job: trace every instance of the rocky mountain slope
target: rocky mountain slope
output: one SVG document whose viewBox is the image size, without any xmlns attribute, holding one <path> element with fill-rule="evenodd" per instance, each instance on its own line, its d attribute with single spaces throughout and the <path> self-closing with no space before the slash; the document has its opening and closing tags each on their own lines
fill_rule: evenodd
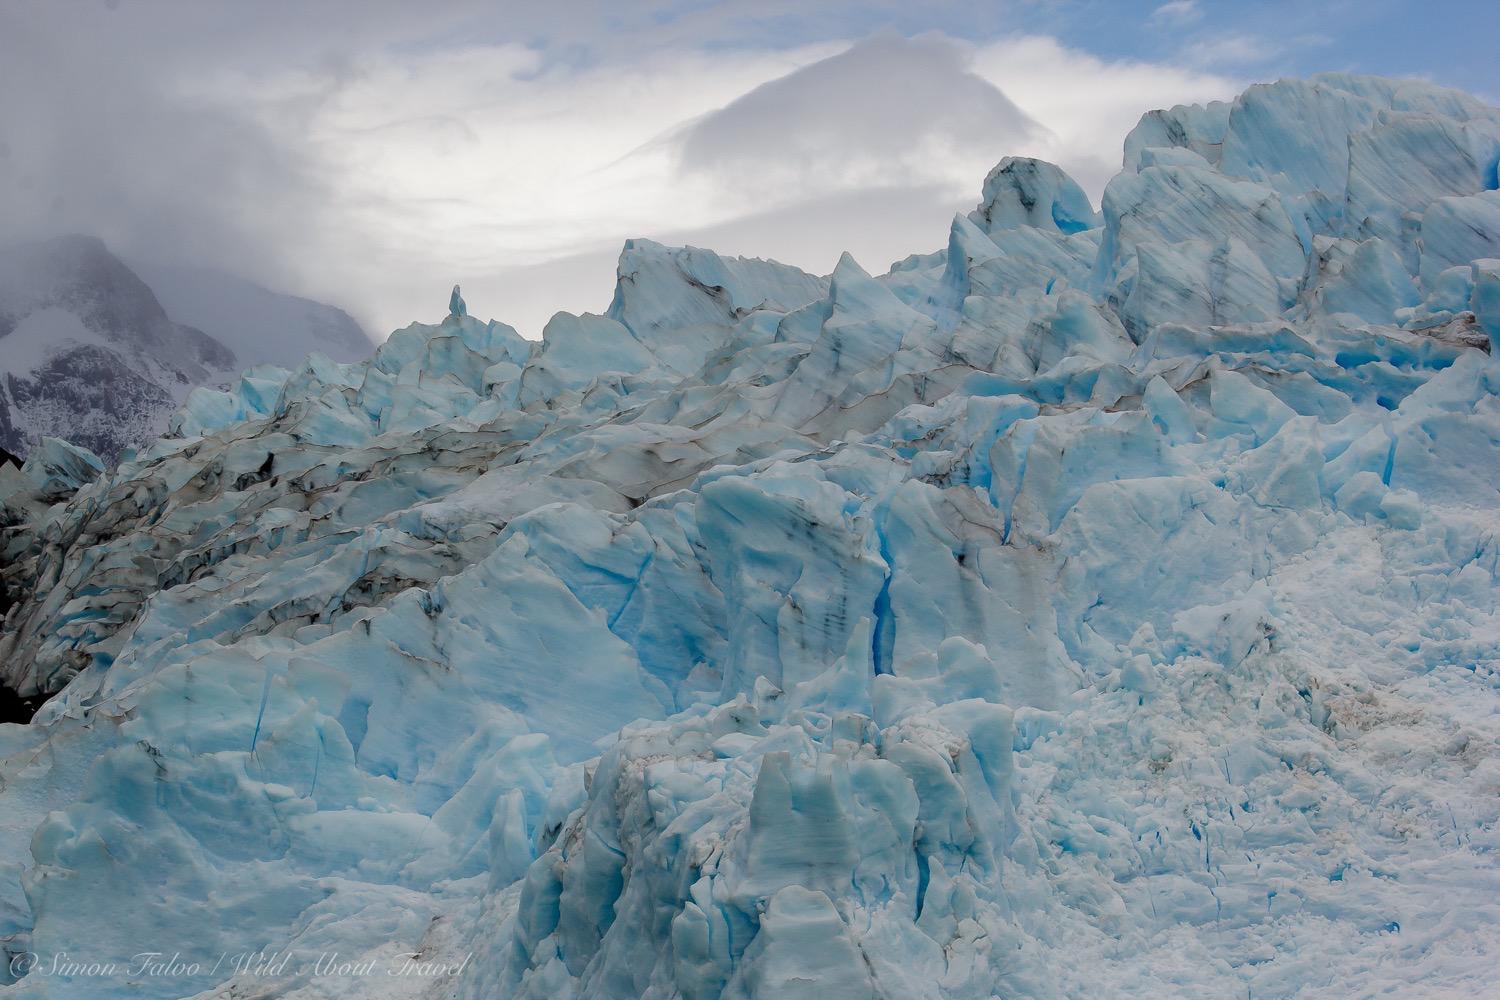
<svg viewBox="0 0 1500 1000">
<path fill-rule="evenodd" d="M 0 249 L 0 445 L 22 455 L 43 436 L 66 437 L 113 460 L 125 448 L 153 439 L 192 386 L 213 380 L 236 365 L 235 353 L 200 330 L 172 322 L 144 283 L 96 238 L 65 237 Z"/>
<path fill-rule="evenodd" d="M 629 242 L 607 315 L 556 316 L 539 344 L 463 314 L 397 331 L 368 362 L 252 371 L 227 392 L 195 391 L 166 436 L 103 476 L 55 442 L 5 492 L 3 680 L 18 697 L 54 693 L 29 726 L 0 726 L 0 934 L 18 977 L 0 996 L 65 998 L 131 989 L 208 997 L 984 997 L 1484 995 L 1500 953 L 1500 548 L 1500 366 L 1488 350 L 1500 327 L 1500 111 L 1426 85 L 1334 75 L 1253 88 L 1232 103 L 1152 112 L 1141 119 L 1098 213 L 1061 170 L 1030 160 L 1003 161 L 940 249 L 873 276 L 846 256 L 827 279 L 763 261 Z M 97 974 L 57 965 L 57 955 L 125 967 L 144 950 L 179 954 L 168 969 Z"/>
<path fill-rule="evenodd" d="M 314 349 L 340 361 L 362 360 L 374 349 L 352 318 L 334 307 L 272 292 L 217 271 L 150 266 L 145 272 L 150 284 L 95 237 L 70 236 L 0 248 L 0 445 L 22 455 L 44 437 L 65 438 L 113 463 L 123 451 L 156 439 L 194 386 L 232 384 L 242 368 L 267 362 L 295 366 Z"/>
</svg>

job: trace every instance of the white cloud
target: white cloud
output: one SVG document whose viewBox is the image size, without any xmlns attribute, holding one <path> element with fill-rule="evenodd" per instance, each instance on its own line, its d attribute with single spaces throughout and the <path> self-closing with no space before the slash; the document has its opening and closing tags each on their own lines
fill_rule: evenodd
<svg viewBox="0 0 1500 1000">
<path fill-rule="evenodd" d="M 1047 36 L 1024 36 L 998 40 L 981 48 L 975 55 L 974 70 L 1005 92 L 1031 117 L 1045 124 L 1051 135 L 1033 147 L 1019 151 L 1054 161 L 1070 172 L 1097 203 L 1107 180 L 1119 171 L 1124 137 L 1146 110 L 1231 97 L 1243 88 L 1243 81 L 1212 73 L 1138 61 L 1109 61 L 1064 46 Z"/>
<path fill-rule="evenodd" d="M 520 11 L 500 25 L 483 3 L 447 5 L 429 15 L 395 3 L 366 18 L 301 6 L 265 0 L 286 16 L 278 29 L 240 5 L 193 5 L 189 11 L 122 4 L 118 22 L 63 17 L 63 8 L 28 7 L 0 42 L 0 111 L 9 128 L 0 138 L 0 207 L 17 232 L 49 226 L 95 232 L 128 254 L 186 258 L 347 307 L 378 333 L 414 319 L 440 316 L 453 281 L 463 281 L 471 307 L 536 335 L 552 310 L 598 309 L 608 302 L 619 241 L 636 234 L 767 256 L 826 272 L 845 247 L 876 271 L 904 253 L 941 247 L 951 211 L 974 205 L 985 171 L 1004 154 L 1041 154 L 1073 172 L 1095 198 L 1117 166 L 1122 136 L 1146 108 L 1230 95 L 1237 84 L 1214 74 L 1141 63 L 1104 61 L 1043 37 L 1012 37 L 977 47 L 936 37 L 821 42 L 787 48 L 763 37 L 731 48 L 703 44 L 733 14 L 675 5 L 681 16 L 646 30 L 624 22 L 653 16 L 598 3 L 578 27 Z M 779 0 L 785 17 L 802 6 Z M 26 89 L 33 78 L 56 86 Z"/>
<path fill-rule="evenodd" d="M 984 173 L 1004 155 L 1031 154 L 1054 160 L 1074 174 L 1096 200 L 1118 167 L 1123 137 L 1147 109 L 1232 96 L 1241 84 L 1223 76 L 1146 63 L 1104 61 L 1044 37 L 1016 37 L 976 48 L 938 39 L 810 47 L 786 52 L 687 54 L 583 71 L 515 75 L 521 53 L 445 53 L 363 72 L 315 126 L 320 143 L 336 150 L 334 164 L 379 253 L 374 272 L 387 276 L 371 294 L 390 321 L 431 314 L 454 279 L 464 282 L 474 309 L 506 319 L 533 336 L 555 309 L 599 309 L 608 301 L 618 243 L 632 234 L 775 258 L 825 272 L 845 248 L 875 271 L 907 253 L 941 247 L 952 211 L 974 205 Z M 441 121 L 419 117 L 431 107 L 456 109 Z"/>
<path fill-rule="evenodd" d="M 1230 33 L 1196 40 L 1184 48 L 1184 55 L 1192 65 L 1208 69 L 1246 67 L 1266 62 L 1285 51 L 1286 42 L 1276 43 L 1255 35 L 1240 33 Z"/>
<path fill-rule="evenodd" d="M 256 105 L 256 118 L 268 128 L 285 128 L 284 141 L 307 151 L 319 175 L 338 179 L 326 213 L 338 220 L 337 241 L 355 246 L 326 247 L 317 263 L 318 285 L 298 290 L 327 296 L 346 286 L 360 289 L 358 308 L 379 328 L 427 315 L 441 304 L 431 297 L 457 280 L 477 286 L 491 274 L 607 251 L 612 256 L 627 235 L 712 225 L 744 209 L 715 197 L 715 179 L 678 176 L 676 147 L 660 138 L 728 104 L 747 91 L 844 47 L 819 46 L 780 52 L 658 54 L 627 65 L 612 64 L 580 70 L 544 66 L 537 52 L 515 44 L 434 49 L 417 54 L 374 53 L 347 67 L 332 89 L 323 74 L 226 75 L 213 83 L 213 92 L 227 102 L 242 94 L 275 94 Z M 510 298 L 487 307 L 535 336 L 553 308 L 580 308 L 577 299 L 562 297 L 545 304 Z M 603 301 L 608 301 L 611 271 L 600 275 Z M 306 109 L 288 124 L 287 105 Z"/>
<path fill-rule="evenodd" d="M 1197 20 L 1202 16 L 1202 12 L 1198 6 L 1197 0 L 1171 0 L 1162 4 L 1153 11 L 1152 20 L 1176 22 L 1180 24 Z"/>
</svg>

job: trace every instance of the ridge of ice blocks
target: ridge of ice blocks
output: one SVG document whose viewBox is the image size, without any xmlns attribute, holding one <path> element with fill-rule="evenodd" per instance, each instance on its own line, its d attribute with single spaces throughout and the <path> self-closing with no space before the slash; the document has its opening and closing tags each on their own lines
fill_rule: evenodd
<svg viewBox="0 0 1500 1000">
<path fill-rule="evenodd" d="M 160 995 L 744 998 L 1483 995 L 1500 960 L 1500 541 L 1500 368 L 1488 351 L 1500 324 L 1499 112 L 1449 90 L 1368 78 L 1329 76 L 1252 88 L 1232 103 L 1146 114 L 1097 212 L 1056 166 L 1012 158 L 991 173 L 977 208 L 883 276 L 846 256 L 826 279 L 777 264 L 631 241 L 606 315 L 557 315 L 536 344 L 453 303 L 444 322 L 397 330 L 367 363 L 254 369 L 227 392 L 195 391 L 165 437 L 105 473 L 59 441 L 5 485 L 3 684 L 19 696 L 52 695 L 30 726 L 0 726 L 0 939 L 18 962 L 0 996 L 63 998 L 134 994 L 145 988 L 49 962 L 123 963 L 148 950 L 199 963 Z M 385 971 L 414 954 L 441 967 L 436 978 L 320 976 L 322 953 Z M 294 959 L 268 971 L 213 962 L 259 949 Z"/>
</svg>

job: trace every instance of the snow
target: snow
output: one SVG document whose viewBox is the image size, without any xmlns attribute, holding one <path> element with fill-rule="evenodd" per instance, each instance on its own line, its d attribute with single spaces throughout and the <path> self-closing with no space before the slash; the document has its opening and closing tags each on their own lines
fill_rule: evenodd
<svg viewBox="0 0 1500 1000">
<path fill-rule="evenodd" d="M 176 370 L 106 336 L 82 319 L 76 310 L 53 305 L 29 311 L 0 342 L 0 373 L 9 391 L 0 396 L 0 437 L 25 455 L 46 447 L 43 443 L 63 434 L 112 454 L 126 442 L 143 440 L 158 431 L 184 387 Z M 24 406 L 11 405 L 18 397 L 26 401 Z"/>
<path fill-rule="evenodd" d="M 63 437 L 91 448 L 112 463 L 126 450 L 148 443 L 167 428 L 172 412 L 195 387 L 233 381 L 241 366 L 271 362 L 295 368 L 314 350 L 341 361 L 363 360 L 374 348 L 353 320 L 337 309 L 304 299 L 277 294 L 218 271 L 147 264 L 141 268 L 151 287 L 95 238 L 72 236 L 0 248 L 0 373 L 8 379 L 0 400 L 0 443 L 23 455 L 47 436 Z"/>
<path fill-rule="evenodd" d="M 56 306 L 50 306 L 27 314 L 6 336 L 0 338 L 0 370 L 21 375 L 33 372 L 61 353 L 80 346 L 93 346 L 111 350 L 113 346 L 110 341 L 85 325 L 75 312 Z"/>
<path fill-rule="evenodd" d="M 72 998 L 142 988 L 159 995 L 302 997 L 936 997 L 1486 995 L 1500 946 L 1500 557 L 1500 364 L 1488 351 L 1500 317 L 1500 265 L 1487 236 L 1500 112 L 1423 84 L 1331 75 L 1253 88 L 1233 103 L 1145 115 L 1097 217 L 1057 167 L 1008 159 L 987 178 L 979 207 L 883 276 L 844 256 L 826 279 L 773 263 L 631 240 L 606 316 L 557 314 L 539 344 L 461 311 L 396 332 L 364 363 L 318 356 L 190 394 L 165 436 L 106 472 L 60 442 L 4 489 L 6 590 L 17 600 L 0 632 L 4 684 L 22 694 L 55 693 L 31 726 L 0 728 L 0 941 L 39 962 L 0 995 Z M 203 964 L 146 984 L 47 965 L 58 956 L 118 964 L 147 949 Z M 430 978 L 387 975 L 415 954 L 440 966 Z M 219 960 L 264 950 L 285 964 Z"/>
</svg>

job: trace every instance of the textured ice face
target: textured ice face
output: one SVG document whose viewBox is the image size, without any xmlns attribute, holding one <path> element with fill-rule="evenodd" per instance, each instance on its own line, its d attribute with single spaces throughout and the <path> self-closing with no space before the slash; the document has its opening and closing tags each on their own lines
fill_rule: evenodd
<svg viewBox="0 0 1500 1000">
<path fill-rule="evenodd" d="M 1500 254 L 1492 221 L 1500 112 L 1425 85 L 1332 76 L 1254 88 L 1231 104 L 1147 114 L 1097 217 L 1056 167 L 1017 159 L 996 168 L 974 213 L 954 219 L 945 248 L 873 276 L 847 256 L 826 279 L 771 263 L 632 241 L 607 315 L 555 316 L 538 345 L 461 310 L 394 333 L 368 363 L 250 370 L 230 392 L 195 391 L 165 437 L 103 476 L 63 444 L 0 482 L 9 611 L 0 640 L 5 685 L 23 695 L 58 692 L 29 727 L 0 726 L 0 940 L 43 961 L 10 989 L 16 996 L 100 996 L 100 979 L 45 968 L 54 955 L 119 964 L 148 949 L 205 961 L 262 948 L 295 956 L 279 972 L 199 969 L 167 992 L 283 996 L 642 997 L 1339 996 L 1444 985 L 1481 994 L 1495 967 L 1500 719 L 1495 513 L 1500 503 L 1500 368 L 1488 351 L 1500 323 Z M 414 952 L 452 966 L 437 982 L 384 976 Z M 380 969 L 379 979 L 319 976 L 323 952 Z"/>
</svg>

